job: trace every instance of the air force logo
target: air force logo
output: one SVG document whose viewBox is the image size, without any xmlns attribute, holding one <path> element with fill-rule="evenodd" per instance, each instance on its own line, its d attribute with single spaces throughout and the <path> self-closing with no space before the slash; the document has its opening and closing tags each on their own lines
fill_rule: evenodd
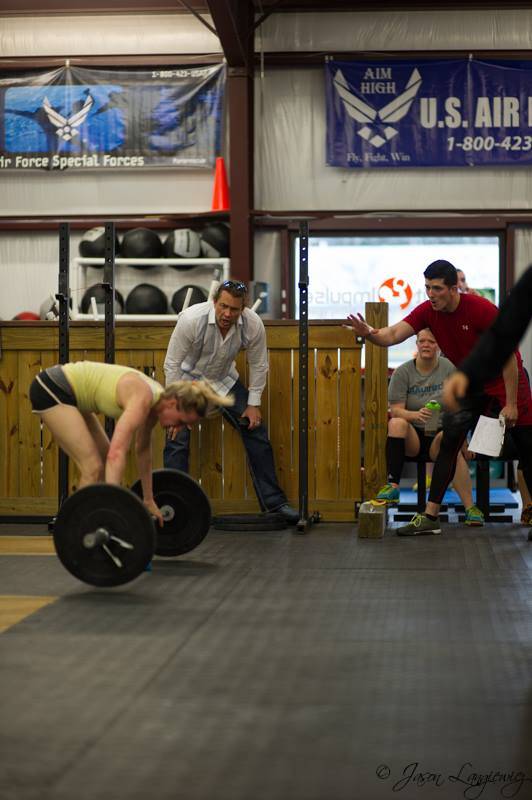
<svg viewBox="0 0 532 800">
<path fill-rule="evenodd" d="M 340 68 L 336 72 L 333 79 L 334 86 L 345 107 L 347 114 L 358 123 L 364 124 L 356 133 L 376 148 L 380 147 L 397 135 L 398 130 L 390 124 L 398 122 L 406 116 L 421 86 L 421 76 L 418 70 L 414 68 L 403 92 L 378 110 L 363 100 L 351 90 Z"/>
<path fill-rule="evenodd" d="M 68 117 L 62 115 L 52 107 L 47 97 L 44 97 L 42 106 L 50 122 L 56 129 L 56 135 L 65 142 L 69 142 L 73 137 L 79 135 L 77 128 L 85 122 L 94 103 L 93 99 L 89 93 L 81 110 Z"/>
<path fill-rule="evenodd" d="M 127 102 L 124 87 L 116 84 L 63 84 L 11 87 L 5 92 L 4 111 L 5 150 L 9 153 L 22 153 L 29 155 L 43 153 L 58 153 L 67 154 L 108 152 L 115 151 L 124 146 L 126 135 L 126 112 Z"/>
</svg>

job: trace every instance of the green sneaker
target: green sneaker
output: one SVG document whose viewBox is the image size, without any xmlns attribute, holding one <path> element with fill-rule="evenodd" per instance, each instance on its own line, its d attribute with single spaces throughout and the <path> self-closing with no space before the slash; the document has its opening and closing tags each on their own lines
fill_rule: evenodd
<svg viewBox="0 0 532 800">
<path fill-rule="evenodd" d="M 375 500 L 384 501 L 388 504 L 398 504 L 400 497 L 400 493 L 399 488 L 394 486 L 390 483 L 387 483 L 380 489 Z"/>
<path fill-rule="evenodd" d="M 484 515 L 482 511 L 474 505 L 465 511 L 465 525 L 470 526 L 477 526 L 479 527 L 484 525 Z"/>
<path fill-rule="evenodd" d="M 396 529 L 397 536 L 411 536 L 433 534 L 441 534 L 441 528 L 438 520 L 433 521 L 424 515 L 417 513 L 407 525 L 401 526 Z"/>
</svg>

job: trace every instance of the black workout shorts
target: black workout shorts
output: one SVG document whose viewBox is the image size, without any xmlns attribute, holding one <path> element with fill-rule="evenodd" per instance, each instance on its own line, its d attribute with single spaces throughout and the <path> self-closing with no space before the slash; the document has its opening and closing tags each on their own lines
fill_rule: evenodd
<svg viewBox="0 0 532 800">
<path fill-rule="evenodd" d="M 61 368 L 55 367 L 50 370 L 45 370 L 41 372 L 35 377 L 30 386 L 29 395 L 30 401 L 34 412 L 41 412 L 61 404 L 73 406 L 77 405 L 75 396 L 72 389 L 68 388 L 68 383 Z M 61 369 L 62 385 L 58 385 L 52 378 L 49 373 L 53 370 Z"/>
<path fill-rule="evenodd" d="M 424 429 L 421 429 L 414 426 L 414 430 L 415 430 L 418 436 L 420 443 L 420 449 L 417 457 L 427 459 L 425 460 L 430 460 L 430 453 L 429 455 L 430 448 L 434 440 L 435 436 L 429 436 L 425 434 Z"/>
</svg>

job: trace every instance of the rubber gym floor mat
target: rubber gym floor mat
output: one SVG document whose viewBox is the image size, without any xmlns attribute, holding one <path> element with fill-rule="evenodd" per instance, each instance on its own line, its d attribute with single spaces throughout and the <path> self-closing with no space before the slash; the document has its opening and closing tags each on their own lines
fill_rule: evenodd
<svg viewBox="0 0 532 800">
<path fill-rule="evenodd" d="M 199 548 L 184 559 L 156 560 L 152 572 L 120 590 L 95 590 L 64 577 L 65 595 L 0 636 L 0 718 L 2 786 L 8 787 L 7 800 L 144 800 L 156 791 L 159 800 L 379 800 L 395 796 L 461 800 L 473 774 L 523 772 L 518 798 L 530 796 L 532 773 L 532 617 L 530 613 L 532 550 L 524 528 L 488 525 L 481 533 L 449 524 L 439 538 L 404 540 L 389 531 L 381 540 L 358 540 L 355 526 L 321 524 L 304 537 L 285 531 L 263 536 L 211 532 Z M 54 559 L 36 557 L 0 560 L 13 571 L 25 569 L 25 580 L 60 582 Z M 491 782 L 482 793 L 483 800 L 499 798 L 502 784 Z"/>
</svg>

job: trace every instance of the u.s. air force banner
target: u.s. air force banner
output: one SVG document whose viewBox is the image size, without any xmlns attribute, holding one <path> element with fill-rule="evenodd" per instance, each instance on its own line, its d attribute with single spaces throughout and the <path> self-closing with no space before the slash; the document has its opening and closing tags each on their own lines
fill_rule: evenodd
<svg viewBox="0 0 532 800">
<path fill-rule="evenodd" d="M 328 60 L 325 67 L 327 125 L 327 165 L 343 167 L 390 167 L 532 165 L 532 63 L 515 61 L 489 62 L 463 59 L 444 61 L 343 62 Z"/>
<path fill-rule="evenodd" d="M 0 81 L 0 169 L 88 169 L 172 167 L 200 168 L 212 166 L 220 152 L 225 81 L 224 65 L 209 66 L 150 70 L 90 70 L 74 67 L 67 67 L 48 72 L 6 77 Z"/>
</svg>

